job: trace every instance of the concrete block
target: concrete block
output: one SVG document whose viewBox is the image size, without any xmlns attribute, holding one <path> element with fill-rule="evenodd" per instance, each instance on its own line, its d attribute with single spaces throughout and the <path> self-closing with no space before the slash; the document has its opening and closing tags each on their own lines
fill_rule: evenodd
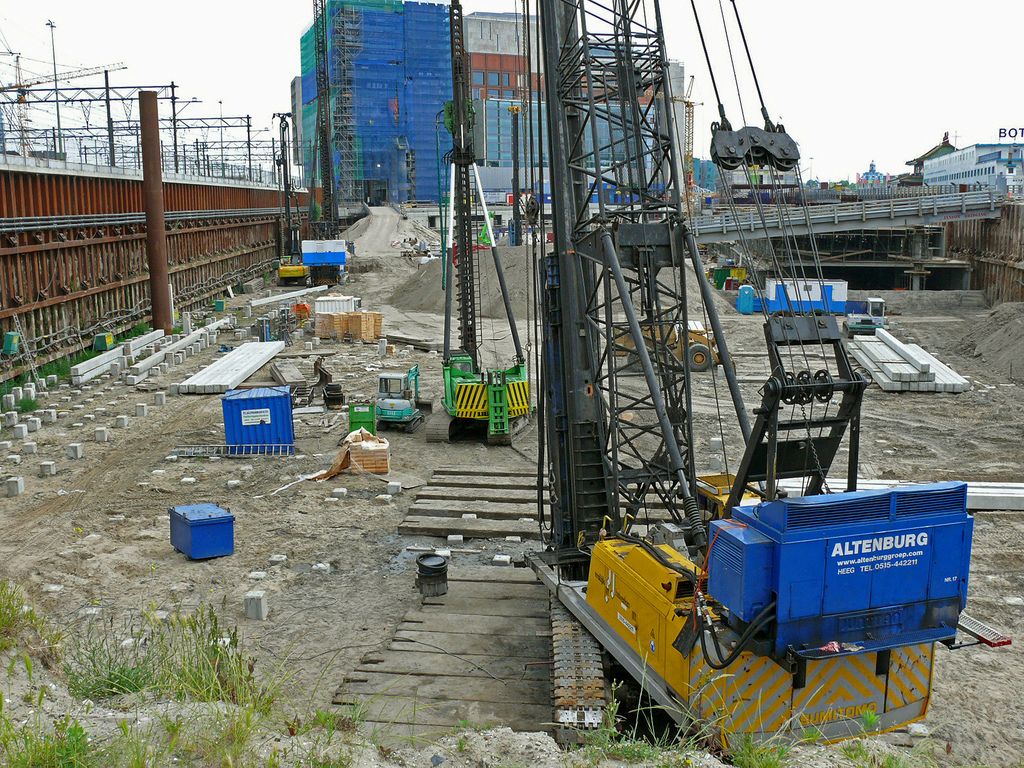
<svg viewBox="0 0 1024 768">
<path fill-rule="evenodd" d="M 391 504 L 393 501 L 392 495 L 388 494 L 381 494 L 374 497 L 375 503 L 383 505 Z"/>
<path fill-rule="evenodd" d="M 244 612 L 246 617 L 252 619 L 262 621 L 267 619 L 269 610 L 268 603 L 265 591 L 259 590 L 253 590 L 246 593 L 244 597 Z"/>
<path fill-rule="evenodd" d="M 18 424 L 19 418 L 18 412 L 13 410 L 4 412 L 3 417 L 3 425 L 6 427 L 12 427 Z"/>
<path fill-rule="evenodd" d="M 120 362 L 114 361 L 110 366 L 110 372 L 112 376 L 116 377 L 120 377 L 122 371 L 122 367 Z"/>
<path fill-rule="evenodd" d="M 24 481 L 23 477 L 8 477 L 5 482 L 6 494 L 9 497 L 18 496 L 24 492 Z"/>
<path fill-rule="evenodd" d="M 307 351 L 313 351 L 313 346 L 312 342 L 304 342 L 304 350 Z"/>
<path fill-rule="evenodd" d="M 76 429 L 84 426 L 84 422 L 72 422 L 71 427 Z"/>
<path fill-rule="evenodd" d="M 505 537 L 505 541 L 511 543 L 521 543 L 522 541 L 521 536 L 515 536 L 511 535 Z"/>
<path fill-rule="evenodd" d="M 26 442 L 22 443 L 21 449 L 23 454 L 33 454 L 37 453 L 37 442 Z"/>
<path fill-rule="evenodd" d="M 6 440 L 4 441 L 0 441 L 0 453 L 5 453 L 10 451 L 12 446 L 12 442 Z"/>
<path fill-rule="evenodd" d="M 143 403 L 137 403 L 135 406 L 135 417 L 146 417 L 148 414 L 148 405 Z"/>
<path fill-rule="evenodd" d="M 155 406 L 164 406 L 166 403 L 166 392 L 155 392 L 153 398 Z"/>
<path fill-rule="evenodd" d="M 172 396 L 177 396 L 179 393 L 179 383 L 169 383 L 167 389 L 168 394 Z"/>
<path fill-rule="evenodd" d="M 18 465 L 22 462 L 22 457 L 18 454 L 10 454 L 6 457 L 6 461 L 13 464 Z"/>
<path fill-rule="evenodd" d="M 120 415 L 115 418 L 115 428 L 122 429 L 129 427 L 130 420 L 127 415 Z"/>
<path fill-rule="evenodd" d="M 510 555 L 500 554 L 496 554 L 492 559 L 492 565 L 508 567 L 512 566 L 512 559 Z"/>
<path fill-rule="evenodd" d="M 179 457 L 175 454 L 171 454 L 166 456 L 165 455 L 164 461 L 171 462 L 177 462 Z"/>
<path fill-rule="evenodd" d="M 477 519 L 477 515 L 474 513 L 464 513 L 461 515 L 461 519 L 469 520 L 473 520 Z"/>
<path fill-rule="evenodd" d="M 183 485 L 193 485 L 197 483 L 197 478 L 191 477 L 184 477 L 179 481 Z"/>
<path fill-rule="evenodd" d="M 27 383 L 22 387 L 23 393 L 23 397 L 26 399 L 35 399 L 37 394 L 36 388 L 33 383 Z"/>
<path fill-rule="evenodd" d="M 25 419 L 25 423 L 27 427 L 29 432 L 35 432 L 39 430 L 41 426 L 41 419 L 35 416 L 31 416 Z"/>
<path fill-rule="evenodd" d="M 402 485 L 400 481 L 389 481 L 387 487 L 387 493 L 393 496 L 399 494 L 402 489 Z"/>
<path fill-rule="evenodd" d="M 329 564 L 323 562 L 314 564 L 311 568 L 312 571 L 318 573 L 329 573 L 331 569 Z"/>
<path fill-rule="evenodd" d="M 282 565 L 287 562 L 287 555 L 283 554 L 272 554 L 268 559 L 271 564 L 276 565 Z"/>
<path fill-rule="evenodd" d="M 264 571 L 260 571 L 256 570 L 258 571 L 253 571 L 248 574 L 248 579 L 259 581 L 263 580 L 267 578 L 267 573 Z"/>
<path fill-rule="evenodd" d="M 67 458 L 74 460 L 81 459 L 84 457 L 84 446 L 80 443 L 72 443 L 67 446 L 66 453 Z"/>
<path fill-rule="evenodd" d="M 57 375 L 48 375 L 45 380 L 47 387 L 53 387 L 58 385 L 58 379 Z"/>
<path fill-rule="evenodd" d="M 39 464 L 39 476 L 44 477 L 55 476 L 57 472 L 56 462 L 52 461 L 44 461 Z"/>
<path fill-rule="evenodd" d="M 58 417 L 56 409 L 46 409 L 41 412 L 41 417 L 42 423 L 47 424 L 51 424 L 56 422 Z"/>
<path fill-rule="evenodd" d="M 17 404 L 13 395 L 14 394 L 6 394 L 2 396 L 2 406 L 4 411 L 10 411 L 14 410 Z"/>
<path fill-rule="evenodd" d="M 97 427 L 94 432 L 94 438 L 96 442 L 106 442 L 110 441 L 110 433 L 107 427 Z"/>
<path fill-rule="evenodd" d="M 23 440 L 27 437 L 28 431 L 28 426 L 25 424 L 15 424 L 12 429 L 14 439 L 19 440 Z"/>
<path fill-rule="evenodd" d="M 85 422 L 91 422 L 95 421 L 97 415 L 93 414 L 84 414 L 82 417 Z"/>
<path fill-rule="evenodd" d="M 333 489 L 331 494 L 331 496 L 338 499 L 347 497 L 348 489 L 341 487 Z"/>
<path fill-rule="evenodd" d="M 464 536 L 461 534 L 451 534 L 447 536 L 447 543 L 450 545 L 460 545 L 464 543 Z"/>
<path fill-rule="evenodd" d="M 145 373 L 137 376 L 129 375 L 125 377 L 125 383 L 129 386 L 136 386 L 142 382 L 146 377 Z"/>
<path fill-rule="evenodd" d="M 242 480 L 233 479 L 226 482 L 226 487 L 229 489 L 236 489 L 242 486 Z"/>
<path fill-rule="evenodd" d="M 14 399 L 15 404 L 19 403 L 24 397 L 23 390 L 21 387 L 13 387 L 9 393 Z"/>
</svg>

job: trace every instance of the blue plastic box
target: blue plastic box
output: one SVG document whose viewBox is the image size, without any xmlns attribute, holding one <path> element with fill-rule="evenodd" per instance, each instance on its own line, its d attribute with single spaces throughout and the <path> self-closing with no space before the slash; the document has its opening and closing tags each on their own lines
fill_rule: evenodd
<svg viewBox="0 0 1024 768">
<path fill-rule="evenodd" d="M 175 506 L 169 509 L 171 543 L 174 548 L 192 560 L 206 559 L 230 555 L 234 554 L 234 517 L 229 511 L 211 503 Z"/>
</svg>

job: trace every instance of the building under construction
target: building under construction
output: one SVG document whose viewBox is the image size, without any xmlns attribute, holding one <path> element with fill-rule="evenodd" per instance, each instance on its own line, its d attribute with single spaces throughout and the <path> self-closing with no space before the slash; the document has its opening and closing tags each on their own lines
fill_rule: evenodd
<svg viewBox="0 0 1024 768">
<path fill-rule="evenodd" d="M 444 5 L 396 0 L 327 0 L 327 48 L 330 89 L 329 107 L 335 180 L 339 202 L 364 201 L 372 204 L 438 199 L 440 158 L 449 142 L 438 138 L 437 130 L 443 131 L 443 120 L 434 120 L 451 96 L 451 73 L 448 10 Z M 314 156 L 317 117 L 316 44 L 313 25 L 301 36 L 302 98 L 301 130 L 304 137 L 303 160 L 308 179 L 316 160 Z"/>
</svg>

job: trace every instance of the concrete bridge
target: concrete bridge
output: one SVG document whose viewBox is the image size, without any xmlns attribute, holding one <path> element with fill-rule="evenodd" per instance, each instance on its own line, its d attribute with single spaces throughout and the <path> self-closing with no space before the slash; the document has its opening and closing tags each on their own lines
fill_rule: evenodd
<svg viewBox="0 0 1024 768">
<path fill-rule="evenodd" d="M 913 229 L 975 219 L 998 219 L 1005 198 L 990 190 L 872 200 L 850 203 L 804 206 L 783 206 L 781 213 L 775 204 L 765 204 L 762 208 L 764 221 L 756 208 L 739 209 L 735 215 L 730 211 L 695 217 L 691 223 L 698 242 L 711 243 L 784 236 L 881 229 Z"/>
</svg>

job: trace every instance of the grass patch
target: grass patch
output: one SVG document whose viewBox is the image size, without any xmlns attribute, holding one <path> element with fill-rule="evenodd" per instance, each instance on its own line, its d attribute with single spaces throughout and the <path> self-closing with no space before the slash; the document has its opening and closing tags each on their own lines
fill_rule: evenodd
<svg viewBox="0 0 1024 768">
<path fill-rule="evenodd" d="M 9 581 L 0 581 L 0 653 L 23 646 L 26 651 L 39 655 L 46 666 L 56 658 L 59 650 L 60 634 L 51 628 L 48 624 L 27 602 L 21 588 Z"/>
<path fill-rule="evenodd" d="M 86 631 L 68 649 L 64 670 L 70 692 L 77 697 L 98 700 L 142 692 L 183 701 L 224 702 L 250 708 L 262 715 L 268 714 L 276 698 L 278 687 L 261 685 L 255 678 L 255 660 L 239 650 L 237 629 L 223 630 L 214 608 L 206 606 L 188 616 L 173 615 L 164 623 L 146 616 L 116 634 L 109 625 L 105 631 Z"/>
<path fill-rule="evenodd" d="M 3 765 L 9 768 L 77 768 L 84 766 L 100 765 L 98 752 L 92 745 L 84 729 L 75 719 L 67 716 L 55 722 L 52 730 L 42 727 L 38 719 L 19 728 L 0 712 L 0 757 Z"/>
<path fill-rule="evenodd" d="M 18 412 L 23 414 L 33 412 L 39 409 L 40 405 L 37 399 L 33 398 L 26 398 L 21 399 L 16 406 Z"/>
<path fill-rule="evenodd" d="M 786 764 L 786 759 L 792 749 L 789 745 L 767 742 L 757 742 L 748 736 L 744 736 L 730 751 L 729 757 L 732 763 L 739 768 L 783 768 Z"/>
</svg>

